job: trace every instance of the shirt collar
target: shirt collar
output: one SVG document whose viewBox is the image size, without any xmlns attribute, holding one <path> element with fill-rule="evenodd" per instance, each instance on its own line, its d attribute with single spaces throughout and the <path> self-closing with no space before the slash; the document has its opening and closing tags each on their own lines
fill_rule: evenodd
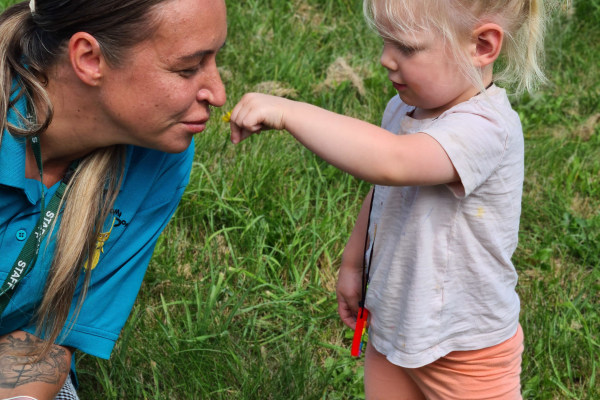
<svg viewBox="0 0 600 400">
<path fill-rule="evenodd" d="M 25 181 L 26 139 L 19 137 L 14 137 L 5 129 L 3 133 L 0 148 L 0 184 L 25 189 Z M 15 124 L 19 123 L 16 110 L 24 116 L 26 112 L 26 101 L 25 97 L 21 97 L 14 106 L 15 109 L 10 109 L 8 115 L 8 122 Z"/>
</svg>

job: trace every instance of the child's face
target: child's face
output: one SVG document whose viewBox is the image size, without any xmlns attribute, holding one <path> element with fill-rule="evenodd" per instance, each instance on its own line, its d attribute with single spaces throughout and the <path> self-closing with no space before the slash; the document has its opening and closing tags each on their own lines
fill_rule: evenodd
<svg viewBox="0 0 600 400">
<path fill-rule="evenodd" d="M 462 71 L 444 40 L 432 33 L 424 32 L 419 34 L 402 37 L 398 40 L 384 39 L 383 51 L 380 59 L 381 63 L 388 71 L 388 75 L 400 97 L 404 102 L 417 108 L 415 114 L 420 118 L 430 118 L 435 117 L 457 104 L 466 100 L 475 95 L 478 91 Z"/>
</svg>

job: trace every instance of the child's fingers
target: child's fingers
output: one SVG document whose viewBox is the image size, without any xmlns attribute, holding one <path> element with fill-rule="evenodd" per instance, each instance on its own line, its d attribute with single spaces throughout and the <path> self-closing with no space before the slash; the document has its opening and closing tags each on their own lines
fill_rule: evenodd
<svg viewBox="0 0 600 400">
<path fill-rule="evenodd" d="M 230 116 L 230 120 L 239 126 L 247 129 L 251 127 L 260 124 L 262 121 L 259 120 L 260 112 L 260 103 L 254 105 L 253 98 L 254 98 L 253 94 L 245 94 L 240 100 L 233 109 Z"/>
<path fill-rule="evenodd" d="M 233 120 L 230 124 L 231 134 L 230 136 L 232 143 L 236 144 L 242 141 L 253 134 L 258 133 L 261 131 L 260 127 L 253 127 L 250 129 L 245 128 L 236 124 Z"/>
<path fill-rule="evenodd" d="M 261 129 L 283 129 L 283 115 L 284 109 L 288 106 L 291 101 L 274 96 L 257 93 L 249 93 L 244 95 L 232 111 L 231 115 L 231 119 L 241 126 L 248 128 L 261 125 Z"/>
<path fill-rule="evenodd" d="M 343 323 L 349 327 L 354 329 L 357 319 L 358 307 L 353 308 L 343 296 L 338 296 L 338 313 Z"/>
<path fill-rule="evenodd" d="M 351 263 L 343 263 L 339 270 L 338 281 L 336 287 L 336 294 L 338 305 L 338 312 L 343 322 L 348 326 L 354 329 L 358 313 L 359 303 L 361 299 L 362 285 L 362 270 Z"/>
<path fill-rule="evenodd" d="M 266 100 L 259 95 L 254 94 L 243 96 L 239 103 L 235 106 L 230 115 L 231 139 L 233 143 L 238 143 L 245 139 L 253 134 L 259 133 L 264 130 L 271 129 L 272 127 L 267 120 L 269 108 L 260 100 Z"/>
<path fill-rule="evenodd" d="M 251 109 L 241 102 L 233 108 L 230 118 L 231 138 L 232 142 L 236 144 L 240 142 L 255 133 L 258 133 L 265 128 L 257 117 L 251 113 Z"/>
</svg>

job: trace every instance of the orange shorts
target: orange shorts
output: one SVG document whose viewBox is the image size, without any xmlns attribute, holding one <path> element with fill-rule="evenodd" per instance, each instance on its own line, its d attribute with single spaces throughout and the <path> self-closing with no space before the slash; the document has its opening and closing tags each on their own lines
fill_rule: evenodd
<svg viewBox="0 0 600 400">
<path fill-rule="evenodd" d="M 433 400 L 438 399 L 475 400 L 489 399 L 500 400 L 509 400 L 522 399 L 521 394 L 520 377 L 524 335 L 521 327 L 519 324 L 517 332 L 512 338 L 495 346 L 478 350 L 452 352 L 430 364 L 420 368 L 404 370 L 410 376 L 428 399 Z"/>
<path fill-rule="evenodd" d="M 365 386 L 366 398 L 370 400 L 416 400 L 522 400 L 520 382 L 521 364 L 523 349 L 523 331 L 519 324 L 517 332 L 513 337 L 495 346 L 478 350 L 452 352 L 428 365 L 418 368 L 404 368 L 390 363 L 384 355 L 378 352 L 368 342 L 365 361 Z"/>
</svg>

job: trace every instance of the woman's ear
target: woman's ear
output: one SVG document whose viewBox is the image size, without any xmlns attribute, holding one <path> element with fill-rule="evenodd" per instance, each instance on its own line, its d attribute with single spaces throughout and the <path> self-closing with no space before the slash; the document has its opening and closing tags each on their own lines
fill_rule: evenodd
<svg viewBox="0 0 600 400">
<path fill-rule="evenodd" d="M 485 67 L 493 63 L 498 57 L 502 48 L 504 32 L 500 26 L 494 23 L 485 23 L 473 31 L 473 45 L 474 45 L 472 53 L 473 62 L 476 67 Z"/>
<path fill-rule="evenodd" d="M 88 33 L 84 32 L 77 32 L 69 39 L 69 57 L 71 65 L 75 73 L 82 82 L 91 86 L 98 86 L 103 75 L 103 69 L 105 65 L 103 56 L 100 49 L 100 45 L 94 37 Z"/>
</svg>

